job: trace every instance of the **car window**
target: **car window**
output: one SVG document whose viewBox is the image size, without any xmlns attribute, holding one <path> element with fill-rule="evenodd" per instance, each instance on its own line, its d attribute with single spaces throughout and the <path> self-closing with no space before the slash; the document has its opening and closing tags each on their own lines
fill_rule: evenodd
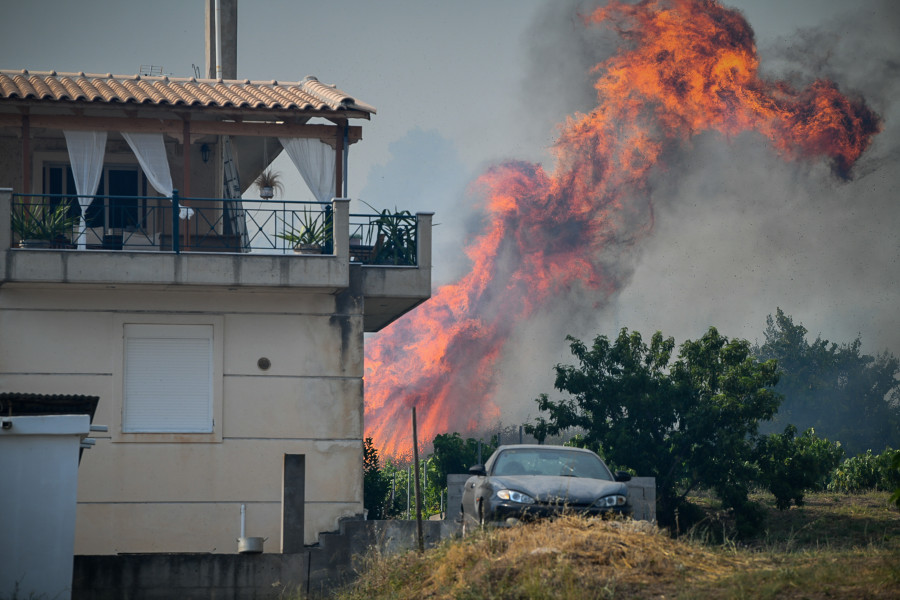
<svg viewBox="0 0 900 600">
<path fill-rule="evenodd" d="M 554 449 L 535 449 L 512 449 L 506 450 L 496 457 L 492 469 L 492 475 L 499 476 L 533 475 L 548 476 L 563 476 L 580 477 L 607 480 L 613 479 L 609 470 L 597 456 L 582 452 Z"/>
</svg>

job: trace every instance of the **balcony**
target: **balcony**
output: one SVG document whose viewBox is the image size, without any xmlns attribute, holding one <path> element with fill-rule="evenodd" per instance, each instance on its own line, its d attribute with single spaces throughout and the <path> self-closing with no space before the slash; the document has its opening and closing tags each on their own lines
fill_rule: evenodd
<svg viewBox="0 0 900 600">
<path fill-rule="evenodd" d="M 121 197 L 89 197 L 14 194 L 10 189 L 0 189 L 0 284 L 57 284 L 95 286 L 176 286 L 231 289 L 252 288 L 304 289 L 320 293 L 339 293 L 359 281 L 365 301 L 365 331 L 377 331 L 430 296 L 431 250 L 431 213 L 350 214 L 348 199 L 335 199 L 330 203 L 279 201 L 240 201 L 206 198 Z"/>
</svg>

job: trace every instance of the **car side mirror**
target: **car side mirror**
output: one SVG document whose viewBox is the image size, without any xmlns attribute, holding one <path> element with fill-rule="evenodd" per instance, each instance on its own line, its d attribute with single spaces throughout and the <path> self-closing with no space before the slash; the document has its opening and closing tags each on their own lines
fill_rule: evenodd
<svg viewBox="0 0 900 600">
<path fill-rule="evenodd" d="M 484 465 L 479 464 L 473 466 L 469 468 L 469 474 L 477 476 L 486 476 L 486 473 Z"/>
<path fill-rule="evenodd" d="M 615 481 L 620 482 L 627 482 L 631 480 L 632 476 L 628 472 L 624 471 L 616 471 L 615 476 Z"/>
</svg>

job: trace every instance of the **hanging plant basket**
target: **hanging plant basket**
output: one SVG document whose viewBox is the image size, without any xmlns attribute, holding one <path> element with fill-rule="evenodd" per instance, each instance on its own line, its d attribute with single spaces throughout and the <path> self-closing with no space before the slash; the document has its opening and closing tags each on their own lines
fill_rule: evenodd
<svg viewBox="0 0 900 600">
<path fill-rule="evenodd" d="M 283 192 L 283 185 L 281 182 L 279 173 L 271 169 L 266 169 L 256 178 L 255 183 L 259 190 L 261 198 L 267 200 L 273 198 L 276 191 Z"/>
</svg>

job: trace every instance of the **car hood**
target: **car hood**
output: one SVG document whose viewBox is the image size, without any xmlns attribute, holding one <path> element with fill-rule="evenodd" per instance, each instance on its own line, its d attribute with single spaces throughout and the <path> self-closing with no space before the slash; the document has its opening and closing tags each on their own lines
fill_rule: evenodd
<svg viewBox="0 0 900 600">
<path fill-rule="evenodd" d="M 597 479 L 557 476 L 530 476 L 505 476 L 493 477 L 493 487 L 498 488 L 506 488 L 516 490 L 527 494 L 539 502 L 543 503 L 566 502 L 574 504 L 589 504 L 602 497 L 614 494 L 627 495 L 627 488 L 624 483 Z"/>
</svg>

